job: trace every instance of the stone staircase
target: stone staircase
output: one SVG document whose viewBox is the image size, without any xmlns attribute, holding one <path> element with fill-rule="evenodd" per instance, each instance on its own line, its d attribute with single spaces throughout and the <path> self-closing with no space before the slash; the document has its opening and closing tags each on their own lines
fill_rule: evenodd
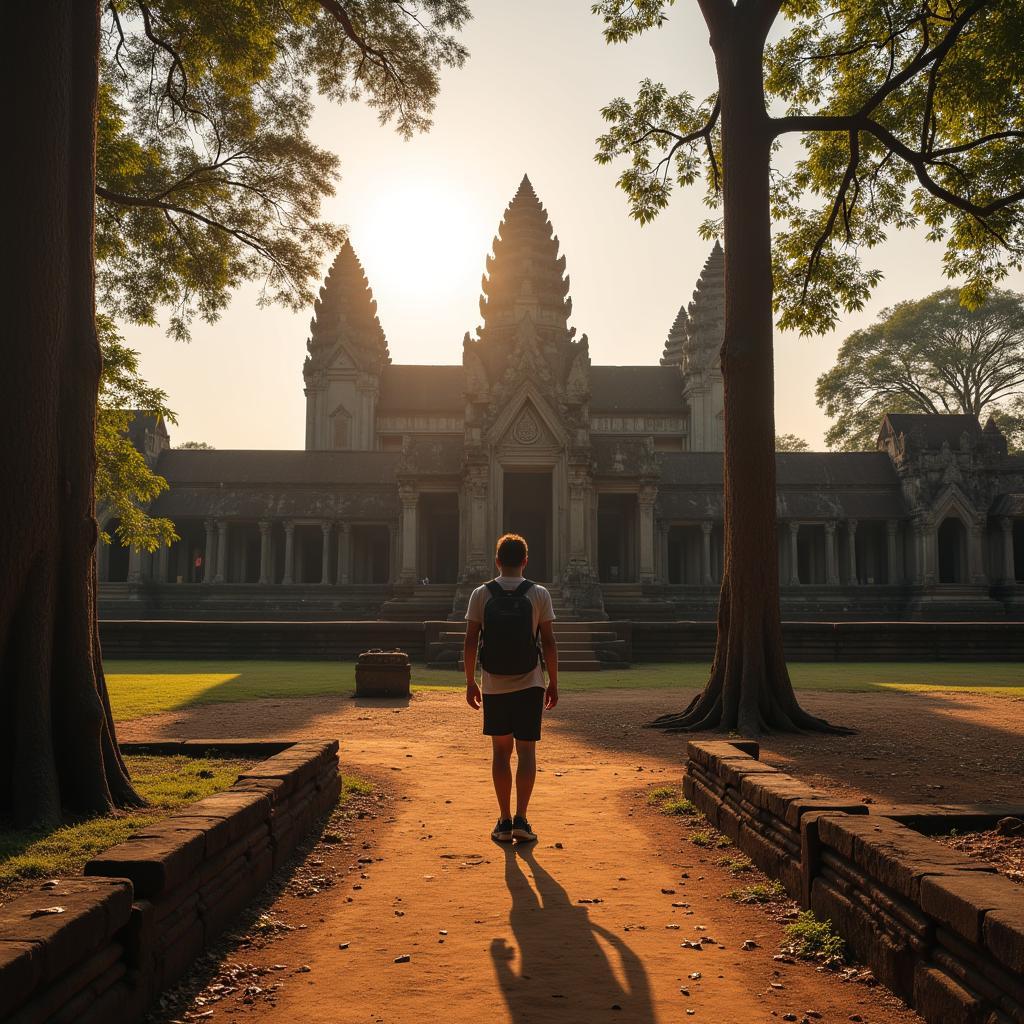
<svg viewBox="0 0 1024 1024">
<path fill-rule="evenodd" d="M 445 618 L 451 612 L 455 598 L 456 584 L 434 584 L 418 585 L 398 586 L 393 587 L 392 596 L 380 607 L 379 618 L 385 621 L 425 621 Z"/>
<path fill-rule="evenodd" d="M 557 604 L 554 630 L 559 652 L 559 671 L 599 671 L 604 667 L 628 667 L 630 657 L 629 642 L 621 638 L 617 630 L 605 622 L 559 621 Z M 465 622 L 446 621 L 437 623 L 427 623 L 428 628 L 437 625 L 436 631 L 428 634 L 426 646 L 427 664 L 433 667 L 463 668 L 462 654 L 465 631 Z"/>
</svg>

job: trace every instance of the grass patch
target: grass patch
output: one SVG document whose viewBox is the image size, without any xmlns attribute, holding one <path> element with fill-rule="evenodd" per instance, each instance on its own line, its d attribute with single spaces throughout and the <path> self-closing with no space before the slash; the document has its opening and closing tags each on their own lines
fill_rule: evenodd
<svg viewBox="0 0 1024 1024">
<path fill-rule="evenodd" d="M 374 790 L 374 786 L 368 781 L 355 776 L 350 776 L 342 774 L 342 790 L 341 799 L 343 803 L 348 798 L 354 796 L 368 796 L 373 794 Z"/>
<path fill-rule="evenodd" d="M 781 882 L 775 881 L 764 883 L 756 883 L 727 893 L 725 897 L 742 904 L 766 904 L 789 898 Z"/>
<path fill-rule="evenodd" d="M 206 704 L 247 700 L 350 695 L 354 690 L 354 663 L 331 661 L 234 661 L 110 660 L 106 663 L 108 687 L 115 716 L 119 721 Z M 1014 663 L 833 663 L 791 663 L 790 673 L 797 690 L 842 692 L 899 691 L 914 693 L 949 691 L 1024 697 L 1024 668 Z M 661 689 L 698 690 L 706 683 L 709 667 L 700 663 L 651 663 L 590 673 L 566 673 L 559 682 L 563 693 L 623 689 Z M 413 665 L 413 690 L 461 689 L 465 682 L 460 671 Z"/>
<path fill-rule="evenodd" d="M 668 786 L 658 786 L 649 791 L 647 797 L 648 804 L 658 808 L 661 813 L 671 816 L 692 816 L 698 814 L 698 808 L 689 800 L 682 795 L 682 791 L 678 787 Z"/>
<path fill-rule="evenodd" d="M 750 860 L 744 857 L 722 857 L 717 863 L 720 867 L 725 867 L 733 876 L 752 871 L 754 866 Z"/>
<path fill-rule="evenodd" d="M 786 926 L 785 932 L 790 941 L 786 948 L 788 953 L 803 959 L 815 960 L 830 966 L 845 962 L 845 944 L 841 936 L 836 933 L 830 921 L 819 921 L 811 910 L 800 912 L 795 922 Z"/>
<path fill-rule="evenodd" d="M 239 774 L 252 764 L 250 760 L 149 755 L 128 755 L 125 760 L 138 791 L 151 805 L 146 808 L 94 817 L 69 823 L 50 831 L 15 829 L 0 825 L 0 895 L 14 884 L 28 879 L 58 877 L 80 872 L 86 861 L 110 846 L 124 841 L 135 832 L 179 808 L 232 785 Z"/>
<path fill-rule="evenodd" d="M 703 848 L 707 848 L 724 849 L 732 846 L 732 841 L 726 836 L 711 828 L 705 828 L 693 832 L 690 837 L 690 841 L 696 846 Z"/>
</svg>

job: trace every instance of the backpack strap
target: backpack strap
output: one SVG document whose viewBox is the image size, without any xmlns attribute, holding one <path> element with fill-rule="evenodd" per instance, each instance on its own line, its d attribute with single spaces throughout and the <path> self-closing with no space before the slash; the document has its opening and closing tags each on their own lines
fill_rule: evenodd
<svg viewBox="0 0 1024 1024">
<path fill-rule="evenodd" d="M 519 597 L 524 595 L 534 586 L 534 582 L 525 578 L 522 583 L 512 592 L 514 596 Z"/>
<path fill-rule="evenodd" d="M 496 580 L 491 580 L 484 585 L 492 597 L 499 598 L 504 596 L 506 592 Z"/>
</svg>

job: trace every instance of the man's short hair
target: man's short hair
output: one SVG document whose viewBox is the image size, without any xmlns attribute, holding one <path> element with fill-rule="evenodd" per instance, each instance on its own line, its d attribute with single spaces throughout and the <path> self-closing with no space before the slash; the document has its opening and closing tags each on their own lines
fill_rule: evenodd
<svg viewBox="0 0 1024 1024">
<path fill-rule="evenodd" d="M 528 546 L 526 540 L 518 534 L 508 533 L 499 538 L 496 547 L 496 560 L 501 566 L 518 567 L 526 562 L 528 555 Z"/>
</svg>

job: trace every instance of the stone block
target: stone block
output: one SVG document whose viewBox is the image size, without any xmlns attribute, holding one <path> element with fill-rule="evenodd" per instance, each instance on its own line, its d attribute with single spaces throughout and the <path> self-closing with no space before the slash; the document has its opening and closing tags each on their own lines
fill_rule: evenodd
<svg viewBox="0 0 1024 1024">
<path fill-rule="evenodd" d="M 922 880 L 927 877 L 959 872 L 970 873 L 991 873 L 992 869 L 980 862 L 939 844 L 891 819 L 859 815 L 822 819 L 819 828 L 821 841 L 831 846 L 864 870 L 867 875 L 883 886 L 914 902 L 918 901 Z"/>
<path fill-rule="evenodd" d="M 407 652 L 395 650 L 391 651 L 372 650 L 358 655 L 355 673 L 356 683 L 355 697 L 372 697 L 382 698 L 409 697 L 411 692 L 411 666 Z"/>
<path fill-rule="evenodd" d="M 716 771 L 718 775 L 726 785 L 739 788 L 743 779 L 748 776 L 775 775 L 779 774 L 778 770 L 771 766 L 755 760 L 749 757 L 723 757 L 718 760 Z"/>
<path fill-rule="evenodd" d="M 982 1000 L 935 966 L 918 964 L 915 971 L 913 1001 L 918 1013 L 930 1022 L 955 1022 L 959 1024 L 985 1024 L 990 1018 Z"/>
<path fill-rule="evenodd" d="M 1019 910 L 1024 895 L 1016 884 L 996 873 L 958 871 L 947 874 L 929 876 L 922 879 L 920 889 L 920 906 L 925 913 L 948 926 L 957 934 L 971 942 L 980 944 L 982 940 L 982 923 L 986 914 L 995 911 L 1014 912 Z"/>
<path fill-rule="evenodd" d="M 43 971 L 42 955 L 43 949 L 41 944 L 34 942 L 10 941 L 0 937 L 0 1020 L 6 1020 L 13 1010 L 25 1002 L 41 979 Z"/>
<path fill-rule="evenodd" d="M 184 885 L 200 866 L 204 858 L 205 839 L 202 831 L 177 830 L 168 818 L 142 831 L 87 862 L 83 873 L 92 876 L 117 876 L 131 879 L 136 894 L 142 898 L 158 899 L 165 893 Z"/>
<path fill-rule="evenodd" d="M 0 943 L 29 943 L 38 947 L 43 982 L 51 982 L 93 951 L 108 942 L 111 936 L 127 924 L 131 913 L 132 885 L 126 877 L 96 879 L 75 878 L 64 880 L 55 888 L 37 891 L 17 898 L 0 908 Z M 61 913 L 45 913 L 46 908 L 62 907 Z M 11 967 L 17 973 L 25 967 Z"/>
<path fill-rule="evenodd" d="M 692 740 L 687 743 L 688 759 L 696 762 L 707 768 L 714 768 L 719 758 L 734 758 L 740 755 L 746 755 L 757 761 L 759 755 L 759 744 L 755 741 L 744 740 L 728 741 L 724 740 L 702 741 Z"/>
<path fill-rule="evenodd" d="M 1018 898 L 1017 904 L 1013 908 L 1001 907 L 992 909 L 985 915 L 982 928 L 984 945 L 996 959 L 1010 970 L 1024 978 L 1024 892 Z"/>
</svg>

